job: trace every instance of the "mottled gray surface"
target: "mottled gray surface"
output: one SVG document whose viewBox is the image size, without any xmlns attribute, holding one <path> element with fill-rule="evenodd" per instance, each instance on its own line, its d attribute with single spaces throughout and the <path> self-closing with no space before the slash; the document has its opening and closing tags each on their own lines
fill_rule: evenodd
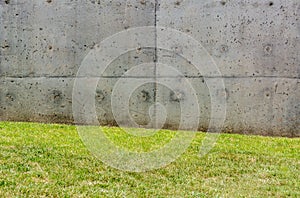
<svg viewBox="0 0 300 198">
<path fill-rule="evenodd" d="M 199 129 L 207 129 L 209 124 L 210 116 L 211 104 L 207 81 L 223 80 L 226 88 L 227 111 L 224 132 L 285 136 L 300 136 L 300 23 L 299 19 L 300 9 L 300 0 L 274 1 L 264 0 L 147 0 L 113 0 L 91 0 L 87 1 L 77 0 L 0 0 L 0 120 L 31 121 L 72 123 L 72 91 L 77 72 L 84 58 L 94 47 L 107 37 L 127 29 L 143 26 L 158 26 L 176 29 L 199 41 L 212 57 L 221 72 L 221 76 L 203 76 L 188 60 L 177 54 L 181 49 L 174 48 L 174 52 L 162 49 L 144 48 L 137 46 L 135 51 L 131 51 L 120 56 L 110 64 L 106 71 L 101 75 L 95 95 L 97 116 L 101 124 L 115 124 L 110 98 L 116 82 L 121 78 L 134 78 L 134 76 L 127 77 L 121 76 L 134 66 L 144 63 L 162 62 L 177 69 L 183 76 L 171 75 L 158 77 L 169 79 L 188 79 L 196 91 L 200 110 Z M 165 127 L 177 128 L 180 120 L 180 102 L 184 100 L 184 93 L 179 93 L 179 97 L 166 87 L 154 83 L 142 86 L 133 92 L 130 102 L 131 115 L 138 124 L 145 125 L 150 121 L 148 110 L 155 102 L 159 102 L 165 106 L 168 114 Z M 157 65 L 137 78 L 156 78 Z M 160 39 L 153 35 L 153 43 Z"/>
</svg>

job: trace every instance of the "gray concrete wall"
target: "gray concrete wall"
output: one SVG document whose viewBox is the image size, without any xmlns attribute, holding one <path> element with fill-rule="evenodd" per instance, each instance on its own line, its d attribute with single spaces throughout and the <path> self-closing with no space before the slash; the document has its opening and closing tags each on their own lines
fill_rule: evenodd
<svg viewBox="0 0 300 198">
<path fill-rule="evenodd" d="M 223 80 L 226 88 L 227 111 L 223 131 L 240 133 L 300 137 L 300 24 L 300 0 L 188 0 L 128 0 L 92 0 L 0 0 L 0 120 L 31 121 L 73 123 L 72 104 L 72 91 L 77 72 L 83 60 L 92 49 L 104 39 L 123 30 L 143 26 L 158 26 L 176 29 L 199 41 L 212 57 L 219 69 L 222 75 L 206 76 L 198 72 L 190 62 L 175 52 L 154 48 L 143 48 L 123 54 L 111 63 L 106 71 L 99 76 L 100 80 L 96 92 L 96 107 L 98 118 L 101 124 L 115 124 L 114 116 L 111 109 L 111 95 L 115 84 L 125 72 L 139 64 L 152 62 L 155 66 L 144 74 L 144 78 L 158 78 L 155 72 L 159 69 L 155 62 L 160 61 L 177 69 L 183 76 L 168 76 L 164 78 L 188 79 L 196 90 L 200 108 L 199 129 L 207 129 L 211 118 L 210 97 L 206 81 L 213 80 Z M 154 83 L 142 86 L 135 90 L 130 100 L 130 108 L 132 116 L 138 124 L 145 125 L 149 122 L 148 110 L 157 101 L 165 106 L 168 115 L 165 127 L 177 128 L 180 120 L 180 100 L 174 99 L 171 90 Z M 158 38 L 154 34 L 153 39 L 154 44 Z"/>
</svg>

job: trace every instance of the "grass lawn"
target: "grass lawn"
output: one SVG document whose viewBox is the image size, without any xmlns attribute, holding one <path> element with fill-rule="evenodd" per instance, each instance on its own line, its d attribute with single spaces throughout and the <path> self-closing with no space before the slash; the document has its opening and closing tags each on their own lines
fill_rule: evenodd
<svg viewBox="0 0 300 198">
<path fill-rule="evenodd" d="M 176 161 L 166 167 L 160 169 L 142 173 L 133 173 L 117 170 L 106 165 L 91 155 L 81 141 L 74 126 L 0 122 L 0 197 L 144 197 L 271 197 L 300 197 L 300 139 L 276 138 L 254 136 L 232 135 L 225 134 L 221 135 L 216 145 L 207 156 L 199 158 L 198 153 L 205 133 L 198 133 L 187 151 Z M 104 128 L 111 140 L 128 149 L 135 149 L 142 152 L 155 148 L 169 139 L 175 133 L 170 131 L 146 138 L 132 138 L 124 133 L 118 128 Z"/>
</svg>

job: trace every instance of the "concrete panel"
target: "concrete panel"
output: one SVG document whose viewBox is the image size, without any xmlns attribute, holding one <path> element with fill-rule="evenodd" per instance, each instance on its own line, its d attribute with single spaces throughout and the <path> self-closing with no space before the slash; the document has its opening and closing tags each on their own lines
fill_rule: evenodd
<svg viewBox="0 0 300 198">
<path fill-rule="evenodd" d="M 175 86 L 171 87 L 165 86 L 170 83 L 174 85 L 174 81 L 178 81 L 180 83 L 188 82 L 194 90 L 197 98 L 197 103 L 199 110 L 199 129 L 205 131 L 208 129 L 211 110 L 211 103 L 210 98 L 209 91 L 203 78 L 190 79 L 179 77 L 174 78 L 165 78 L 162 80 L 166 83 L 157 85 L 157 102 L 163 105 L 166 110 L 167 114 L 167 118 L 164 127 L 167 128 L 178 129 L 181 119 L 185 119 L 182 116 L 182 111 L 185 111 L 183 105 L 192 105 L 190 104 L 185 104 L 187 99 L 187 89 L 181 89 L 180 86 Z M 188 115 L 193 116 L 195 112 L 187 112 Z M 196 107 L 194 109 L 196 112 Z M 181 121 L 184 122 L 184 120 Z"/>
<path fill-rule="evenodd" d="M 135 83 L 132 84 L 132 79 L 128 78 L 101 78 L 98 83 L 95 95 L 96 105 L 96 111 L 98 118 L 100 124 L 105 125 L 134 126 L 134 125 L 130 123 L 135 123 L 142 126 L 145 126 L 151 121 L 149 111 L 151 107 L 154 103 L 155 97 L 155 87 L 154 83 L 149 83 L 141 84 L 137 88 L 131 87 L 127 87 L 131 93 L 128 98 L 124 93 L 122 95 L 123 89 L 118 89 L 118 85 L 118 81 L 127 82 L 129 86 L 131 85 L 135 85 Z M 118 90 L 121 92 L 121 97 L 117 97 L 116 95 L 112 95 Z M 149 80 L 155 81 L 152 79 L 142 79 L 142 78 L 137 80 L 140 82 L 145 82 Z M 113 96 L 114 98 L 116 102 L 111 101 Z M 128 106 L 129 112 L 124 109 Z M 114 106 L 114 111 L 112 107 L 112 106 Z"/>
<path fill-rule="evenodd" d="M 3 2 L 0 6 L 1 8 L 1 35 L 1 51 L 0 55 L 1 61 L 0 75 L 9 77 L 36 76 L 34 77 L 49 76 L 69 76 L 74 77 L 83 59 L 95 45 L 110 36 L 126 29 L 141 26 L 155 25 L 154 0 L 145 3 L 136 0 L 132 0 L 127 2 L 122 0 L 112 1 L 74 1 L 70 0 L 60 1 L 46 1 L 34 0 L 32 1 L 11 1 L 7 4 Z M 127 62 L 134 62 L 136 57 L 133 53 L 130 59 L 126 58 L 122 65 L 126 66 Z"/>
<path fill-rule="evenodd" d="M 193 38 L 202 43 L 203 47 L 208 51 L 219 67 L 221 72 L 225 76 L 261 76 L 292 77 L 299 78 L 300 74 L 300 44 L 299 29 L 296 24 L 299 23 L 298 14 L 299 1 L 293 0 L 284 1 L 276 0 L 272 1 L 266 0 L 244 1 L 235 0 L 231 1 L 207 0 L 189 0 L 185 1 L 181 0 L 170 0 L 166 1 L 159 1 L 160 6 L 157 13 L 157 26 L 173 28 L 191 36 Z M 198 73 L 189 72 L 185 72 L 194 77 Z M 168 55 L 163 53 L 159 57 Z"/>
<path fill-rule="evenodd" d="M 224 132 L 237 132 L 247 134 L 274 135 L 277 136 L 287 136 L 291 137 L 300 135 L 299 130 L 300 126 L 299 119 L 300 114 L 299 97 L 300 99 L 299 85 L 300 81 L 296 79 L 262 78 L 229 78 L 224 79 L 227 96 L 227 104 L 226 119 L 224 125 Z M 181 78 L 177 77 L 177 81 L 184 80 L 189 81 L 197 93 L 198 103 L 200 111 L 199 124 L 199 130 L 208 129 L 210 119 L 219 119 L 216 117 L 211 117 L 211 99 L 209 90 L 205 83 L 223 79 L 208 78 L 204 79 L 198 78 Z M 181 93 L 182 99 L 174 99 L 173 95 L 173 91 L 165 87 L 159 86 L 157 94 L 157 101 L 165 106 L 168 116 L 166 127 L 170 128 L 178 128 L 178 124 L 180 120 L 180 104 L 184 102 L 184 98 L 185 92 Z M 173 77 L 168 79 L 172 81 Z"/>
<path fill-rule="evenodd" d="M 1 89 L 0 98 L 0 107 L 2 114 L 2 119 L 6 120 L 27 121 L 40 121 L 49 122 L 72 123 L 72 93 L 73 79 L 69 78 L 29 78 L 23 79 L 19 78 L 2 78 L 1 82 L 5 86 Z"/>
<path fill-rule="evenodd" d="M 291 79 L 269 78 L 255 78 L 253 79 L 227 79 L 225 80 L 228 93 L 228 112 L 227 116 L 226 127 L 231 128 L 235 131 L 242 131 L 247 134 L 281 135 L 286 136 L 299 136 L 299 123 L 298 119 L 300 114 L 299 109 L 299 103 L 293 103 L 297 100 L 299 100 L 299 80 Z M 285 95 L 281 94 L 282 91 Z"/>
<path fill-rule="evenodd" d="M 72 92 L 73 90 L 74 78 L 2 78 L 0 81 L 1 88 L 0 95 L 0 110 L 1 120 L 30 121 L 35 121 L 65 123 L 73 123 L 73 119 L 72 102 L 80 103 L 84 101 L 72 101 Z M 118 124 L 129 125 L 128 115 L 126 116 L 121 107 L 117 106 L 119 110 L 113 114 L 112 109 L 112 91 L 117 89 L 116 84 L 121 78 L 100 78 L 94 93 L 95 99 L 95 109 L 91 109 L 96 112 L 100 124 L 105 125 L 116 125 L 115 116 L 124 113 L 124 119 L 118 120 Z M 132 86 L 132 93 L 129 98 L 128 105 L 130 110 L 129 115 L 132 117 L 134 121 L 140 125 L 147 125 L 150 121 L 149 110 L 154 103 L 154 90 L 155 86 L 154 83 L 145 83 L 138 86 L 135 90 Z M 139 79 L 139 82 L 145 82 L 150 80 L 148 79 Z M 123 78 L 127 81 L 132 85 L 130 78 Z M 128 98 L 118 98 L 118 100 L 125 100 Z"/>
</svg>

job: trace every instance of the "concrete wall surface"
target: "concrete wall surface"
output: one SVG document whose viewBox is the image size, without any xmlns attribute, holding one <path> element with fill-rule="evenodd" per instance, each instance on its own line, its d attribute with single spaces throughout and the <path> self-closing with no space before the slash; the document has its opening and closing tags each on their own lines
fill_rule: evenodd
<svg viewBox="0 0 300 198">
<path fill-rule="evenodd" d="M 111 125 L 125 125 L 134 121 L 139 126 L 151 127 L 180 128 L 181 121 L 183 128 L 189 128 L 189 121 L 196 117 L 199 131 L 215 127 L 213 122 L 222 120 L 222 130 L 226 132 L 295 137 L 300 137 L 300 0 L 133 0 L 0 0 L 0 120 L 50 122 L 63 123 L 88 122 L 86 118 L 74 115 L 74 109 L 85 105 L 84 98 L 74 98 L 74 91 L 81 91 L 87 97 L 93 97 L 94 110 L 100 124 Z M 157 119 L 153 126 L 153 114 L 163 113 L 165 118 Z M 95 86 L 89 85 L 89 78 L 97 79 Z M 85 107 L 76 114 L 86 114 Z M 93 86 L 94 94 L 89 96 L 88 92 Z M 82 88 L 77 90 L 79 83 L 83 83 Z M 192 103 L 192 97 L 197 99 L 197 103 Z M 226 114 L 221 113 L 225 108 Z M 103 65 L 107 60 L 109 64 Z"/>
</svg>

